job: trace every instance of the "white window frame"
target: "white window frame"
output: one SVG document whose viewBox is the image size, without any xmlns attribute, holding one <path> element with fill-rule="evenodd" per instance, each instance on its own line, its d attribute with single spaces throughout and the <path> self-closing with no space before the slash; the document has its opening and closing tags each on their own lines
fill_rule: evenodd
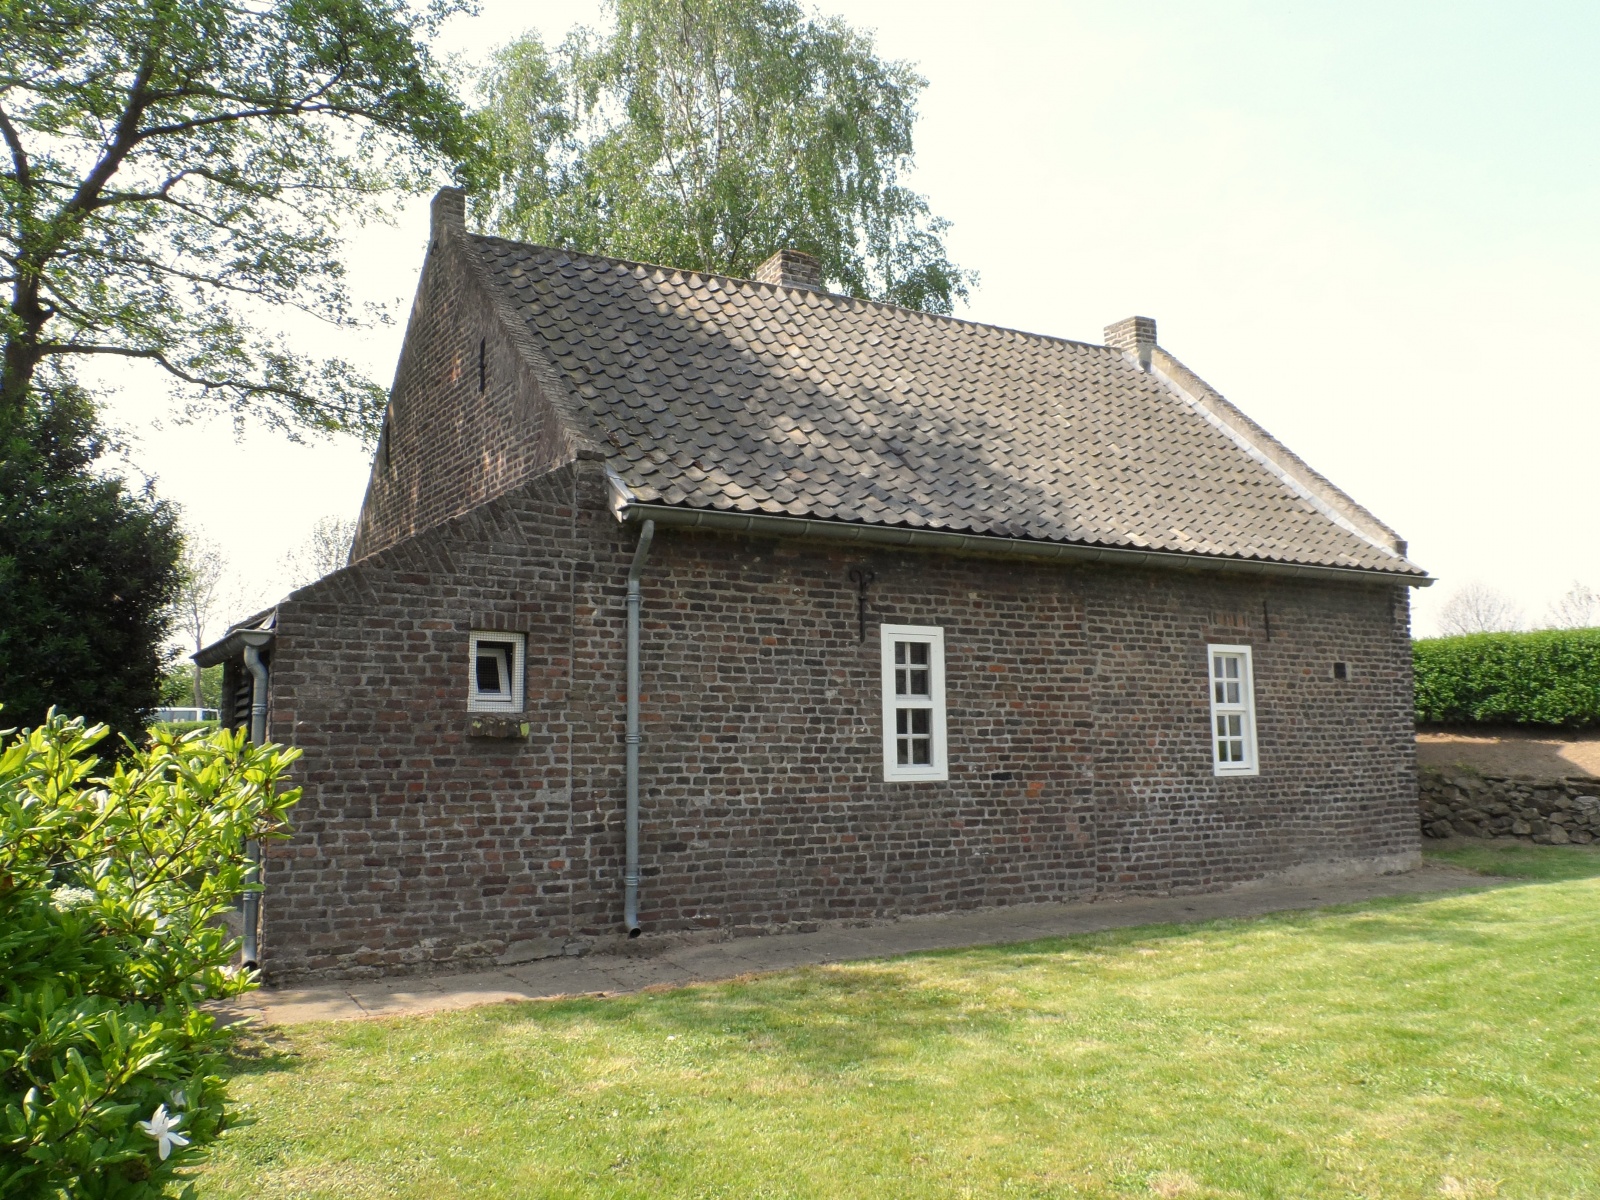
<svg viewBox="0 0 1600 1200">
<path fill-rule="evenodd" d="M 524 706 L 524 694 L 526 634 L 488 630 L 473 630 L 470 636 L 467 664 L 468 684 L 468 710 L 478 712 L 520 713 Z M 481 693 L 478 688 L 477 669 L 480 642 L 509 643 L 513 647 L 509 669 L 510 697 Z"/>
<path fill-rule="evenodd" d="M 1252 647 L 1246 645 L 1208 644 L 1206 661 L 1210 710 L 1209 740 L 1215 777 L 1256 776 L 1259 772 Z M 1243 755 L 1242 761 L 1223 760 L 1221 743 L 1225 735 L 1219 728 L 1219 722 L 1239 717 Z M 1225 660 L 1232 658 L 1240 661 L 1240 678 L 1236 681 L 1230 676 L 1218 675 L 1218 658 Z M 1239 695 L 1236 702 L 1226 684 L 1239 683 Z"/>
<path fill-rule="evenodd" d="M 880 642 L 884 770 L 885 782 L 944 781 L 948 779 L 948 750 L 945 705 L 944 631 L 939 627 L 882 624 L 879 628 Z M 895 670 L 895 646 L 897 642 L 926 644 L 929 648 L 929 693 L 926 700 L 897 696 Z M 927 764 L 899 764 L 897 750 L 897 717 L 899 709 L 926 709 L 930 712 L 931 762 Z"/>
</svg>

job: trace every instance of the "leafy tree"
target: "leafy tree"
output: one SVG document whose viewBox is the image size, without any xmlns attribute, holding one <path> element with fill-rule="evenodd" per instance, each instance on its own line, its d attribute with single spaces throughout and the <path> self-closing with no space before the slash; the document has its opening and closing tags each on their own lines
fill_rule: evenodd
<svg viewBox="0 0 1600 1200">
<path fill-rule="evenodd" d="M 1559 599 L 1549 606 L 1547 622 L 1550 627 L 1561 629 L 1579 629 L 1592 628 L 1600 624 L 1600 593 L 1579 581 L 1575 581 L 1568 591 Z"/>
<path fill-rule="evenodd" d="M 465 119 L 421 37 L 467 0 L 435 0 L 423 16 L 394 0 L 0 0 L 0 207 L 0 282 L 11 291 L 0 318 L 0 431 L 24 417 L 35 378 L 48 363 L 69 378 L 72 363 L 88 358 L 140 360 L 158 366 L 191 406 L 214 406 L 288 430 L 350 430 L 375 435 L 383 393 L 345 361 L 317 361 L 257 327 L 267 306 L 293 306 L 340 326 L 354 319 L 337 251 L 339 225 L 353 213 L 371 214 L 384 192 L 423 187 L 436 169 L 470 154 Z"/>
<path fill-rule="evenodd" d="M 196 651 L 204 647 L 211 627 L 228 602 L 222 591 L 228 567 L 219 547 L 196 534 L 185 535 L 180 565 L 180 581 L 174 613 L 175 621 Z M 192 702 L 195 707 L 204 707 L 203 673 L 198 664 L 191 663 Z"/>
<path fill-rule="evenodd" d="M 178 591 L 181 536 L 174 511 L 146 488 L 139 490 L 92 467 L 104 447 L 89 399 L 79 389 L 63 384 L 35 391 L 40 398 L 26 407 L 22 428 L 0 443 L 0 696 L 9 719 L 38 726 L 53 705 L 85 715 L 131 737 L 142 738 L 150 711 L 160 699 L 169 613 Z"/>
<path fill-rule="evenodd" d="M 356 520 L 336 515 L 328 515 L 318 519 L 304 542 L 284 556 L 281 565 L 282 575 L 293 589 L 304 586 L 348 565 L 357 526 Z"/>
<path fill-rule="evenodd" d="M 880 60 L 869 37 L 836 18 L 809 18 L 790 0 L 611 0 L 613 31 L 575 30 L 552 56 L 532 32 L 499 51 L 484 86 L 486 104 L 478 114 L 492 174 L 480 207 L 494 227 L 509 236 L 598 253 L 746 277 L 776 249 L 798 249 L 820 259 L 825 277 L 850 294 L 945 313 L 976 279 L 949 261 L 942 240 L 949 223 L 931 214 L 927 201 L 900 182 L 913 160 L 914 103 L 925 83 L 907 63 Z"/>
<path fill-rule="evenodd" d="M 187 707 L 194 704 L 193 690 L 194 664 L 180 660 L 171 667 L 164 678 L 161 696 L 161 705 L 168 707 Z M 221 700 L 222 666 L 218 664 L 201 670 L 201 684 L 200 707 L 221 710 Z"/>
<path fill-rule="evenodd" d="M 277 786 L 296 753 L 247 743 L 244 733 L 161 734 L 111 771 L 102 771 L 93 750 L 107 731 L 54 715 L 19 738 L 0 736 L 0 1195 L 17 1200 L 147 1200 L 193 1192 L 186 1172 L 231 1120 L 221 1058 L 237 1031 L 218 1027 L 202 1004 L 247 990 L 254 980 L 229 968 L 239 945 L 222 921 L 246 883 L 245 841 L 283 837 L 285 815 L 300 794 Z"/>
<path fill-rule="evenodd" d="M 1507 596 L 1493 588 L 1478 582 L 1471 582 L 1457 590 L 1441 607 L 1438 618 L 1440 629 L 1447 637 L 1479 633 L 1514 631 L 1520 628 L 1523 620 L 1521 609 Z"/>
</svg>

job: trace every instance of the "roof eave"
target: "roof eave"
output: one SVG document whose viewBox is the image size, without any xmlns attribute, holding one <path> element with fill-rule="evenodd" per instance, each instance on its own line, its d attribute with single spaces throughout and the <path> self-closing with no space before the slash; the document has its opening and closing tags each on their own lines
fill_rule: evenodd
<svg viewBox="0 0 1600 1200">
<path fill-rule="evenodd" d="M 200 649 L 190 656 L 192 661 L 202 668 L 213 666 L 243 655 L 244 646 L 248 643 L 260 646 L 270 641 L 275 635 L 277 609 L 273 607 L 251 616 L 231 627 L 222 638 Z"/>
<path fill-rule="evenodd" d="M 1209 571 L 1348 582 L 1402 584 L 1412 587 L 1430 587 L 1435 579 L 1423 573 L 1246 559 L 1078 543 L 1051 542 L 911 528 L 640 503 L 629 495 L 614 495 L 613 510 L 621 521 L 654 520 L 659 526 L 700 529 L 829 542 L 932 549 L 951 553 L 1036 560 L 1093 562 L 1129 567 Z"/>
</svg>

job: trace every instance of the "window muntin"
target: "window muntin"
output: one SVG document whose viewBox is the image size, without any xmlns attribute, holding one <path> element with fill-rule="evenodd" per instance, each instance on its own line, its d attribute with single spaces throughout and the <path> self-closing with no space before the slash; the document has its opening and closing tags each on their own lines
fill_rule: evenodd
<svg viewBox="0 0 1600 1200">
<path fill-rule="evenodd" d="M 523 634 L 485 631 L 473 631 L 470 641 L 468 709 L 474 711 L 519 712 L 523 709 L 523 683 L 525 672 L 525 642 Z"/>
<path fill-rule="evenodd" d="M 880 629 L 882 672 L 884 739 L 884 778 L 891 781 L 941 781 L 948 778 L 945 714 L 943 632 L 939 627 L 882 625 Z"/>
<path fill-rule="evenodd" d="M 1228 645 L 1208 645 L 1207 653 L 1209 667 L 1213 764 L 1215 775 L 1256 775 L 1258 771 L 1253 685 L 1252 653 L 1250 646 Z"/>
</svg>

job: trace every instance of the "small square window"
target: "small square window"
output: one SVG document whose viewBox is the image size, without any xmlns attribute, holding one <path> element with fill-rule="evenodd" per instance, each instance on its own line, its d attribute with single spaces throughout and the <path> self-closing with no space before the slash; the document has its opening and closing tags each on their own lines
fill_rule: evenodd
<svg viewBox="0 0 1600 1200">
<path fill-rule="evenodd" d="M 485 631 L 473 631 L 470 640 L 468 711 L 519 712 L 523 709 L 523 683 L 525 672 L 525 639 L 523 634 Z"/>
<path fill-rule="evenodd" d="M 1340 681 L 1344 681 L 1349 678 L 1348 665 L 1344 662 L 1335 662 L 1333 665 L 1333 679 Z"/>
</svg>

